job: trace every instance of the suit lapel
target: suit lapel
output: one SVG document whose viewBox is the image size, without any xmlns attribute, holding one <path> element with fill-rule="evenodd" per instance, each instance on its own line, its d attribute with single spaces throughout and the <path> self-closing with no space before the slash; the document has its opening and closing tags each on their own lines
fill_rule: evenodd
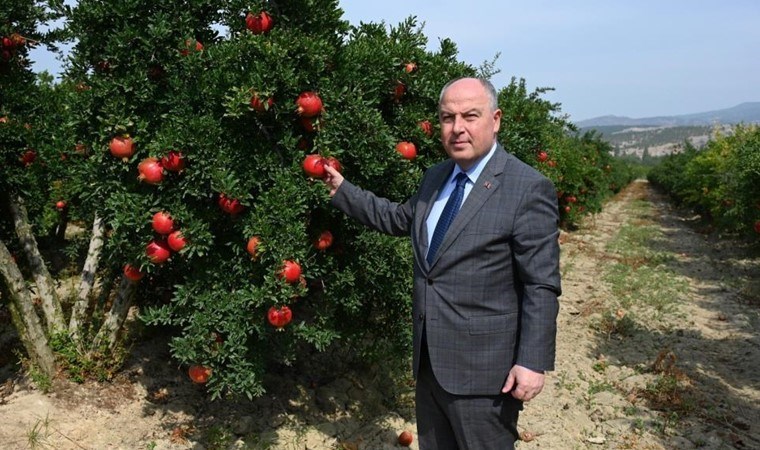
<svg viewBox="0 0 760 450">
<path fill-rule="evenodd" d="M 437 198 L 443 184 L 452 172 L 454 165 L 453 160 L 449 160 L 434 169 L 430 168 L 431 172 L 426 182 L 421 185 L 416 209 L 414 226 L 415 230 L 414 238 L 418 241 L 413 246 L 418 253 L 418 259 L 424 267 L 427 265 L 425 256 L 427 252 L 428 244 L 428 237 L 426 221 L 431 209 Z"/>
<path fill-rule="evenodd" d="M 508 159 L 508 155 L 501 145 L 497 145 L 497 149 L 482 171 L 447 232 L 430 266 L 433 267 L 441 255 L 450 247 L 457 237 L 494 192 L 499 188 L 500 184 L 498 177 L 503 171 Z"/>
</svg>

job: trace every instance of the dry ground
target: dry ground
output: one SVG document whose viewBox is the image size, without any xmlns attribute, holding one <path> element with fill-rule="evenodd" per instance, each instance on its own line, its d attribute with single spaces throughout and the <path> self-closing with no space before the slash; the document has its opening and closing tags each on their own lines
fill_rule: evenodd
<svg viewBox="0 0 760 450">
<path fill-rule="evenodd" d="M 701 232 L 699 219 L 671 207 L 644 182 L 636 182 L 607 204 L 604 211 L 586 221 L 577 231 L 562 234 L 563 290 L 559 326 L 557 369 L 548 376 L 545 391 L 525 407 L 520 425 L 525 441 L 518 444 L 518 449 L 760 449 L 760 262 L 758 244 Z M 0 449 L 259 449 L 393 449 L 400 429 L 415 431 L 410 380 L 383 380 L 376 374 L 352 374 L 309 384 L 272 376 L 269 396 L 253 401 L 209 402 L 202 388 L 191 384 L 170 358 L 163 337 L 157 336 L 134 351 L 124 371 L 113 382 L 77 384 L 57 380 L 54 393 L 42 394 L 20 375 L 5 356 L 0 360 Z M 7 352 L 7 331 L 0 340 L 0 352 Z"/>
</svg>

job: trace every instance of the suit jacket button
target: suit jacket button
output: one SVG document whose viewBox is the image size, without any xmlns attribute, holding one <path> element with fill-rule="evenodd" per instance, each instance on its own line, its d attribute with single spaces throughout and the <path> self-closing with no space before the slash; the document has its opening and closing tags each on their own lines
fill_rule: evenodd
<svg viewBox="0 0 760 450">
<path fill-rule="evenodd" d="M 433 285 L 433 280 L 432 278 L 428 278 L 427 280 L 427 284 L 429 285 Z"/>
<path fill-rule="evenodd" d="M 421 321 L 423 321 L 424 317 L 424 314 L 422 313 L 421 312 L 418 316 L 418 320 Z"/>
</svg>

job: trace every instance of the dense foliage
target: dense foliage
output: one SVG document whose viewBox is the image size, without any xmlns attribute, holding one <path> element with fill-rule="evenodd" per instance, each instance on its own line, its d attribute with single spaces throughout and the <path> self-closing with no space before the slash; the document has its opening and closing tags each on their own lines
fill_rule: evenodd
<svg viewBox="0 0 760 450">
<path fill-rule="evenodd" d="M 55 33 L 42 33 L 38 31 L 38 24 L 54 20 L 59 15 L 41 2 L 29 1 L 4 2 L 0 9 L 0 163 L 2 171 L 0 178 L 0 199 L 20 194 L 25 196 L 38 233 L 44 234 L 55 221 L 55 212 L 47 201 L 56 185 L 51 181 L 60 177 L 60 152 L 48 153 L 47 150 L 55 146 L 56 134 L 52 132 L 60 109 L 57 94 L 53 89 L 51 77 L 37 78 L 31 69 L 31 63 L 28 56 L 31 48 L 48 43 L 56 38 Z M 9 216 L 0 213 L 0 238 L 6 238 L 10 231 Z"/>
<path fill-rule="evenodd" d="M 17 98 L 55 100 L 29 106 L 40 111 L 39 123 L 25 129 L 17 119 L 1 125 L 4 157 L 3 176 L 35 204 L 30 213 L 40 225 L 60 219 L 55 202 L 66 201 L 66 212 L 86 230 L 97 216 L 108 229 L 97 275 L 108 286 L 124 274 L 137 286 L 137 305 L 143 322 L 172 329 L 172 353 L 196 382 L 207 383 L 211 395 L 237 394 L 262 395 L 265 373 L 319 351 L 339 349 L 348 361 L 402 361 L 410 354 L 411 251 L 407 241 L 377 234 L 347 219 L 328 205 L 328 194 L 322 183 L 303 171 L 306 155 L 337 158 L 347 179 L 382 196 L 402 202 L 413 193 L 425 169 L 446 157 L 437 138 L 436 108 L 440 89 L 452 77 L 490 75 L 488 66 L 475 68 L 458 61 L 455 43 L 443 39 L 437 51 L 427 51 L 427 40 L 413 18 L 391 28 L 381 24 L 348 25 L 334 0 L 295 0 L 279 2 L 140 0 L 109 2 L 82 0 L 67 12 L 67 31 L 74 42 L 61 83 L 35 81 L 30 73 L 9 81 L 15 88 L 44 92 Z M 604 198 L 627 184 L 635 174 L 610 155 L 611 147 L 593 133 L 578 135 L 556 105 L 542 99 L 543 89 L 528 93 L 524 80 L 514 80 L 498 94 L 504 116 L 500 139 L 510 151 L 547 175 L 556 183 L 564 226 L 572 226 L 584 213 L 600 211 Z M 43 163 L 25 164 L 17 159 L 34 142 Z M 401 141 L 413 143 L 415 156 L 395 150 Z M 10 227 L 1 238 L 14 242 Z M 296 100 L 310 98 L 298 111 Z"/>
<path fill-rule="evenodd" d="M 736 126 L 731 134 L 717 134 L 701 151 L 687 144 L 682 152 L 666 156 L 661 163 L 650 171 L 649 179 L 670 194 L 683 205 L 694 208 L 712 221 L 714 225 L 722 229 L 743 232 L 753 230 L 760 236 L 760 126 Z"/>
</svg>

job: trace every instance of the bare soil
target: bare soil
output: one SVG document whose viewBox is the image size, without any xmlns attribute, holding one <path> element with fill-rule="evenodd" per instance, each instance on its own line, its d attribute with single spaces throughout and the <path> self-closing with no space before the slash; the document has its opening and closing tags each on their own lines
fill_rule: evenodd
<svg viewBox="0 0 760 450">
<path fill-rule="evenodd" d="M 561 234 L 563 291 L 559 321 L 557 370 L 548 375 L 544 392 L 526 406 L 519 423 L 524 440 L 517 445 L 521 449 L 760 449 L 760 250 L 758 243 L 708 232 L 698 217 L 674 208 L 642 181 L 633 183 L 575 231 Z M 124 370 L 111 382 L 78 384 L 56 379 L 52 392 L 45 395 L 23 376 L 7 353 L 11 343 L 7 318 L 0 319 L 0 449 L 273 449 L 394 449 L 399 431 L 407 429 L 415 433 L 412 380 L 386 380 L 377 372 L 352 373 L 316 381 L 303 375 L 284 372 L 268 379 L 269 394 L 253 401 L 209 400 L 202 386 L 193 385 L 169 355 L 165 336 L 156 336 L 134 348 Z M 644 301 L 622 306 L 614 285 L 604 275 L 613 263 L 627 260 L 609 247 L 622 228 L 630 223 L 656 228 L 659 235 L 651 250 L 666 256 L 656 272 L 683 288 L 671 298 L 655 278 L 650 291 L 666 293 L 656 306 Z"/>
</svg>

